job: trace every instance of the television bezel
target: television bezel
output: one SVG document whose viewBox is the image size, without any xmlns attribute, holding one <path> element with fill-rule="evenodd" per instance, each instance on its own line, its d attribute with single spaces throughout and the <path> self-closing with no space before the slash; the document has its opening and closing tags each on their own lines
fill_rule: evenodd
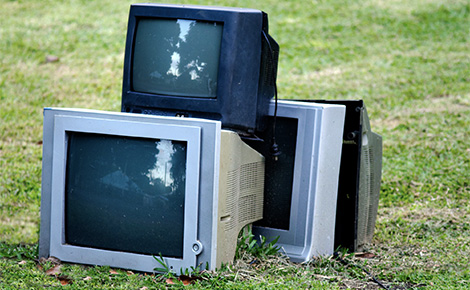
<svg viewBox="0 0 470 290">
<path fill-rule="evenodd" d="M 121 111 L 172 116 L 179 115 L 190 117 L 200 117 L 222 121 L 223 127 L 252 133 L 256 129 L 263 129 L 270 101 L 274 95 L 274 86 L 277 69 L 277 58 L 279 46 L 268 34 L 267 14 L 259 10 L 242 8 L 164 4 L 132 4 L 130 10 L 128 24 L 124 62 Z M 134 91 L 132 87 L 132 68 L 136 29 L 139 18 L 150 18 L 183 19 L 200 21 L 217 22 L 223 25 L 219 62 L 217 92 L 216 98 L 210 98 L 175 96 L 154 94 Z M 262 43 L 269 41 L 273 56 L 272 72 L 268 72 L 263 66 L 263 62 L 269 61 L 263 53 L 263 48 L 267 49 L 267 44 Z M 262 79 L 265 73 L 267 80 Z"/>
<path fill-rule="evenodd" d="M 216 258 L 217 208 L 219 172 L 217 164 L 219 163 L 221 125 L 219 121 L 197 119 L 175 118 L 74 109 L 59 109 L 45 108 L 44 114 L 43 167 L 41 205 L 41 221 L 39 253 L 40 257 L 54 256 L 64 261 L 86 264 L 104 265 L 150 272 L 161 266 L 152 255 L 148 255 L 75 246 L 64 244 L 64 198 L 67 131 L 95 133 L 113 135 L 163 139 L 173 139 L 187 142 L 188 149 L 187 160 L 187 173 L 185 200 L 185 214 L 183 258 L 163 257 L 170 269 L 190 269 L 202 261 L 207 262 L 209 266 L 214 265 Z"/>
<path fill-rule="evenodd" d="M 298 120 L 297 139 L 296 143 L 289 229 L 287 230 L 257 226 L 253 226 L 253 232 L 257 238 L 261 235 L 271 240 L 279 236 L 277 244 L 282 247 L 284 252 L 289 256 L 292 261 L 299 262 L 307 261 L 314 256 L 333 254 L 334 248 L 336 206 L 339 174 L 343 131 L 345 116 L 345 106 L 300 102 L 284 100 L 278 100 L 277 117 L 294 118 Z M 274 114 L 274 101 L 270 107 L 270 116 Z"/>
</svg>

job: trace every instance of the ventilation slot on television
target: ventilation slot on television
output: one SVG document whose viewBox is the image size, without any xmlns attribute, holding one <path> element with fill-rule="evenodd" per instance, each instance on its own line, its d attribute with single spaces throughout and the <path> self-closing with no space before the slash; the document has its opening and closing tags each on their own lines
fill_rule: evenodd
<svg viewBox="0 0 470 290">
<path fill-rule="evenodd" d="M 227 191 L 226 208 L 228 214 L 221 218 L 226 220 L 225 229 L 226 231 L 231 230 L 238 224 L 247 222 L 251 222 L 262 218 L 262 206 L 263 202 L 264 174 L 264 162 L 242 164 L 240 167 L 227 173 Z"/>
</svg>

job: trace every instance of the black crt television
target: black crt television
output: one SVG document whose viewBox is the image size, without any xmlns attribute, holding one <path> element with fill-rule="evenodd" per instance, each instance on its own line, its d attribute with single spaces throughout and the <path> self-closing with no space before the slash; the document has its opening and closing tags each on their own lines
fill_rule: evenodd
<svg viewBox="0 0 470 290">
<path fill-rule="evenodd" d="M 380 192 L 382 165 L 382 137 L 371 130 L 369 117 L 363 100 L 300 100 L 304 102 L 309 102 L 342 105 L 346 106 L 345 125 L 344 123 L 341 163 L 339 176 L 334 248 L 342 247 L 354 252 L 363 250 L 365 245 L 372 240 L 377 216 Z"/>
<path fill-rule="evenodd" d="M 197 117 L 222 121 L 223 128 L 229 128 L 240 132 L 252 133 L 257 130 L 265 130 L 269 104 L 275 92 L 279 46 L 268 33 L 268 19 L 266 13 L 255 9 L 158 4 L 134 4 L 130 7 L 123 74 L 122 112 L 141 113 L 168 116 L 178 116 Z"/>
</svg>

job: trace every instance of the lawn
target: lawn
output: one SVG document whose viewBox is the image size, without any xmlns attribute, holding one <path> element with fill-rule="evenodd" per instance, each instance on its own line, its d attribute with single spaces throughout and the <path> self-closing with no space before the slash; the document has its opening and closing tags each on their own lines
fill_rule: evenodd
<svg viewBox="0 0 470 290">
<path fill-rule="evenodd" d="M 389 0 L 368 0 L 230 1 L 166 1 L 166 2 L 248 7 L 263 10 L 269 14 L 270 33 L 281 46 L 278 80 L 280 98 L 335 99 L 364 99 L 373 130 L 382 135 L 384 141 L 382 186 L 377 225 L 373 242 L 365 248 L 368 258 L 344 253 L 345 264 L 333 257 L 324 257 L 299 265 L 278 257 L 254 260 L 247 251 L 232 265 L 213 273 L 203 273 L 189 288 L 257 289 L 280 288 L 290 289 L 307 288 L 380 288 L 379 284 L 372 281 L 365 269 L 390 289 L 425 288 L 470 288 L 470 78 L 470 2 L 466 0 Z M 0 289 L 34 289 L 65 284 L 72 288 L 117 289 L 145 289 L 183 286 L 181 281 L 171 286 L 166 276 L 145 275 L 118 269 L 65 264 L 58 266 L 52 261 L 37 261 L 41 175 L 42 135 L 42 107 L 73 107 L 120 111 L 122 69 L 129 1 L 68 1 L 0 0 L 0 256 Z"/>
</svg>

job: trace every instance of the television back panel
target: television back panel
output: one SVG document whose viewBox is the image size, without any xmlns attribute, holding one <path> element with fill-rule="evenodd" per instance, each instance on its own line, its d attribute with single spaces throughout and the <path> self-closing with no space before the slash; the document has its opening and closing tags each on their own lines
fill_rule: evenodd
<svg viewBox="0 0 470 290">
<path fill-rule="evenodd" d="M 361 112 L 361 125 L 362 123 L 360 145 L 361 143 L 360 154 L 359 183 L 359 188 L 357 196 L 357 237 L 352 250 L 363 250 L 364 246 L 372 241 L 377 216 L 380 193 L 382 162 L 382 137 L 371 131 L 371 129 L 366 107 L 363 106 Z"/>
<path fill-rule="evenodd" d="M 224 263 L 231 263 L 235 256 L 239 232 L 245 226 L 261 219 L 263 214 L 263 204 L 265 169 L 265 158 L 242 141 L 236 132 L 222 130 L 221 156 L 220 161 L 219 193 L 218 198 L 217 256 L 216 266 L 219 267 Z"/>
<path fill-rule="evenodd" d="M 276 162 L 269 158 L 269 145 L 264 142 L 249 140 L 245 140 L 248 144 L 266 156 L 266 171 L 265 198 L 263 220 L 254 224 L 253 231 L 256 237 L 265 236 L 269 241 L 279 236 L 278 244 L 293 261 L 301 262 L 309 260 L 312 256 L 332 254 L 334 249 L 334 231 L 341 150 L 345 111 L 345 107 L 341 105 L 333 105 L 297 102 L 283 100 L 278 102 L 278 106 L 276 126 L 276 140 L 282 153 Z M 272 130 L 268 130 L 259 136 L 266 140 L 271 140 Z M 273 101 L 270 108 L 271 117 L 275 109 Z"/>
</svg>

